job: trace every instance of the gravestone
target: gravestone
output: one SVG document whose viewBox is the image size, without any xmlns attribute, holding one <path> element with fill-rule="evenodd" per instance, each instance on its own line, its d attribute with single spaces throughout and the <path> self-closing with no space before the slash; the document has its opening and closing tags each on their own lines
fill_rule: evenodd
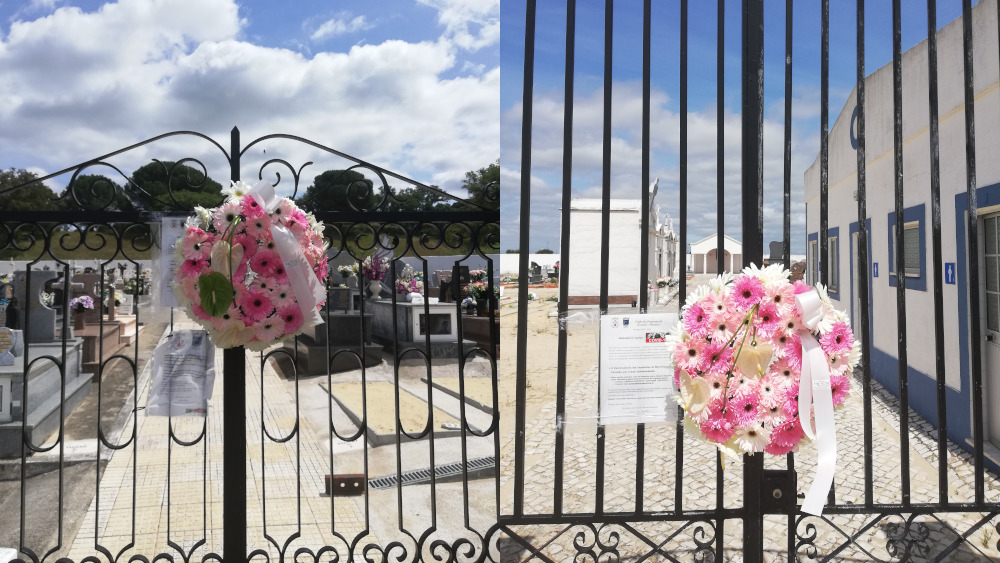
<svg viewBox="0 0 1000 563">
<path fill-rule="evenodd" d="M 771 241 L 769 244 L 769 253 L 768 262 L 771 264 L 780 263 L 783 259 L 783 250 L 784 250 L 782 241 Z"/>
<path fill-rule="evenodd" d="M 40 295 L 45 286 L 46 282 L 57 277 L 59 272 L 40 270 L 31 271 L 30 287 L 28 284 L 27 273 L 23 271 L 16 272 L 14 282 L 15 294 L 22 305 L 24 319 L 21 326 L 28 326 L 28 332 L 26 336 L 29 342 L 55 342 L 56 320 L 56 311 L 42 304 Z"/>
<path fill-rule="evenodd" d="M 343 287 L 331 287 L 328 291 L 328 300 L 331 311 L 341 311 L 346 312 L 353 311 L 353 295 L 355 291 L 349 288 Z"/>
<path fill-rule="evenodd" d="M 532 262 L 531 267 L 529 271 L 529 283 L 533 284 L 542 283 L 542 273 L 541 266 L 536 263 Z"/>
<path fill-rule="evenodd" d="M 133 305 L 134 295 L 124 293 L 124 290 L 117 290 L 119 298 L 121 304 L 118 308 L 118 315 L 133 315 Z"/>
</svg>

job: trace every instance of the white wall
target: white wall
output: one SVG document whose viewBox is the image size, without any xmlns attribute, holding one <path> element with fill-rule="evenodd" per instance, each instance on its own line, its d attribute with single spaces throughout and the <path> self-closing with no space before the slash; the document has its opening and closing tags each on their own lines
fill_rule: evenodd
<svg viewBox="0 0 1000 563">
<path fill-rule="evenodd" d="M 926 374 L 935 374 L 934 332 L 926 329 L 934 325 L 932 263 L 927 68 L 927 47 L 925 41 L 904 54 L 902 70 L 904 209 L 924 203 L 925 273 L 927 291 L 906 290 L 907 358 L 910 366 Z M 871 261 L 877 264 L 879 277 L 872 279 L 873 345 L 890 356 L 897 356 L 897 323 L 896 288 L 889 285 L 889 213 L 895 210 L 894 189 L 892 70 L 888 64 L 866 79 L 866 204 L 870 225 Z M 955 194 L 966 192 L 965 124 L 961 20 L 956 20 L 941 30 L 938 37 L 938 70 L 941 200 L 941 223 L 943 262 L 957 263 L 957 254 L 968 250 L 956 247 Z M 995 1 L 986 0 L 973 8 L 976 145 L 977 186 L 994 185 L 1000 178 L 1000 139 L 996 132 L 1000 122 L 1000 101 L 996 58 L 997 26 Z M 857 220 L 857 203 L 853 197 L 857 186 L 857 154 L 850 144 L 850 126 L 857 95 L 853 91 L 829 133 L 829 227 L 840 227 L 839 270 L 841 291 L 838 307 L 851 312 L 850 248 L 849 225 Z M 959 355 L 969 353 L 959 349 L 958 326 L 968 320 L 958 318 L 958 285 L 946 284 L 942 287 L 945 322 L 947 384 L 958 390 L 961 383 Z M 807 235 L 819 231 L 819 158 L 805 173 L 805 198 L 807 206 Z"/>
<path fill-rule="evenodd" d="M 497 260 L 493 266 L 499 274 L 506 274 L 517 275 L 519 271 L 519 266 L 520 254 L 502 254 L 496 255 Z M 560 259 L 560 254 L 556 253 L 552 254 L 537 254 L 531 253 L 528 258 L 529 268 L 532 261 L 543 267 L 548 267 L 550 270 Z"/>
<path fill-rule="evenodd" d="M 572 213 L 572 226 L 573 234 L 570 238 L 569 261 L 570 272 L 568 292 L 570 296 L 600 296 L 601 266 L 600 254 L 602 240 L 601 211 L 583 210 L 574 209 Z M 610 215 L 609 237 L 608 296 L 637 295 L 641 287 L 638 278 L 640 254 L 641 221 L 639 211 L 623 211 L 611 210 Z"/>
</svg>

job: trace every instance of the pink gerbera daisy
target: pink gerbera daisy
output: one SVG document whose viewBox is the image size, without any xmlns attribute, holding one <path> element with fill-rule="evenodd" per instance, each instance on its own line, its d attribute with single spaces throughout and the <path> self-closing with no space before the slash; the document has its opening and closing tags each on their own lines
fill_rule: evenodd
<svg viewBox="0 0 1000 563">
<path fill-rule="evenodd" d="M 702 306 L 701 303 L 695 303 L 688 307 L 684 314 L 684 325 L 685 329 L 692 337 L 701 338 L 708 336 L 712 329 L 709 323 L 709 315 Z"/>
<path fill-rule="evenodd" d="M 824 351 L 828 354 L 850 350 L 854 341 L 853 334 L 849 326 L 844 321 L 839 321 L 834 323 L 830 331 L 820 337 L 820 343 Z"/>
<path fill-rule="evenodd" d="M 845 374 L 848 367 L 848 357 L 846 352 L 839 352 L 837 353 L 830 354 L 826 357 L 829 363 L 830 374 L 834 374 L 841 375 Z"/>
<path fill-rule="evenodd" d="M 260 249 L 250 261 L 250 268 L 260 276 L 273 276 L 275 269 L 280 262 L 280 258 L 277 253 L 271 250 L 266 250 Z"/>
<path fill-rule="evenodd" d="M 805 293 L 812 290 L 813 288 L 801 280 L 798 280 L 793 283 L 793 288 L 795 296 L 799 294 Z"/>
<path fill-rule="evenodd" d="M 259 276 L 252 281 L 249 285 L 250 288 L 269 292 L 277 285 L 273 278 L 263 276 Z"/>
<path fill-rule="evenodd" d="M 303 316 L 299 307 L 294 304 L 281 306 L 277 310 L 277 315 L 284 322 L 285 328 L 285 332 L 288 334 L 296 334 L 303 324 Z"/>
<path fill-rule="evenodd" d="M 798 336 L 794 334 L 789 336 L 789 341 L 785 348 L 785 353 L 783 358 L 796 374 L 801 373 L 802 365 L 802 348 L 801 341 Z"/>
<path fill-rule="evenodd" d="M 737 309 L 744 311 L 749 309 L 759 302 L 765 295 L 764 287 L 760 279 L 749 275 L 741 275 L 734 280 L 732 288 L 733 290 L 733 299 Z"/>
<path fill-rule="evenodd" d="M 256 327 L 256 340 L 263 342 L 269 342 L 274 341 L 285 334 L 285 324 L 283 320 L 276 316 L 270 316 L 259 322 Z"/>
<path fill-rule="evenodd" d="M 710 358 L 704 352 L 707 343 L 704 339 L 696 338 L 690 338 L 681 346 L 676 348 L 674 354 L 675 365 L 680 368 L 686 370 L 690 373 L 701 373 L 709 364 Z"/>
<path fill-rule="evenodd" d="M 713 410 L 706 420 L 700 424 L 700 428 L 707 438 L 718 443 L 725 443 L 733 435 L 734 431 L 733 426 L 720 411 Z"/>
<path fill-rule="evenodd" d="M 706 369 L 708 373 L 724 375 L 729 371 L 734 351 L 732 347 L 728 345 L 727 341 L 712 340 L 706 346 L 704 352 L 709 358 L 709 365 Z"/>
<path fill-rule="evenodd" d="M 757 423 L 759 403 L 759 396 L 754 393 L 738 393 L 728 401 L 726 408 L 726 417 L 734 426 L 744 428 L 751 426 Z"/>
<path fill-rule="evenodd" d="M 209 267 L 209 261 L 202 259 L 191 260 L 189 259 L 184 261 L 181 265 L 181 271 L 184 276 L 191 277 L 197 277 Z"/>
<path fill-rule="evenodd" d="M 283 262 L 279 258 L 276 262 L 272 270 L 272 275 L 278 284 L 288 284 L 289 282 L 288 274 L 286 270 Z"/>
<path fill-rule="evenodd" d="M 836 407 L 844 403 L 850 391 L 850 378 L 846 375 L 831 375 L 830 379 L 832 392 L 833 404 Z"/>
<path fill-rule="evenodd" d="M 254 289 L 250 289 L 240 294 L 238 303 L 243 313 L 244 317 L 254 323 L 259 322 L 268 316 L 274 309 L 267 292 Z"/>
<path fill-rule="evenodd" d="M 210 254 L 212 246 L 212 235 L 200 229 L 193 227 L 189 227 L 182 242 L 182 253 L 185 259 L 190 260 L 207 260 Z"/>
<path fill-rule="evenodd" d="M 213 216 L 213 225 L 219 233 L 226 233 L 232 223 L 241 213 L 241 206 L 239 202 L 235 201 L 230 201 L 217 208 Z"/>
<path fill-rule="evenodd" d="M 777 377 L 785 381 L 792 382 L 796 375 L 796 371 L 791 367 L 786 359 L 779 359 L 771 364 L 769 368 L 769 374 Z"/>
<path fill-rule="evenodd" d="M 758 309 L 756 327 L 758 334 L 764 338 L 771 338 L 776 331 L 781 327 L 781 318 L 777 307 L 772 301 L 764 301 Z"/>
<path fill-rule="evenodd" d="M 791 312 L 795 304 L 794 299 L 795 294 L 794 289 L 790 284 L 784 283 L 778 283 L 766 287 L 766 299 L 775 305 L 781 315 L 786 315 Z"/>
<path fill-rule="evenodd" d="M 708 383 L 713 400 L 722 398 L 725 391 L 727 382 L 725 374 L 709 373 L 702 378 Z"/>
<path fill-rule="evenodd" d="M 772 429 L 770 437 L 772 445 L 779 446 L 787 448 L 786 453 L 796 446 L 804 436 L 804 432 L 797 418 L 793 416 L 787 418 Z"/>
<path fill-rule="evenodd" d="M 266 215 L 256 200 L 250 195 L 245 195 L 242 199 L 240 204 L 242 213 L 247 220 L 249 221 Z"/>
<path fill-rule="evenodd" d="M 251 259 L 256 253 L 258 249 L 258 239 L 252 236 L 248 233 L 245 234 L 234 236 L 234 243 L 240 244 L 244 250 L 244 260 L 247 261 Z"/>
<path fill-rule="evenodd" d="M 799 397 L 798 390 L 798 386 L 794 385 L 785 389 L 785 399 L 782 405 L 783 412 L 788 416 L 792 416 L 798 414 L 799 405 L 798 401 Z"/>
<path fill-rule="evenodd" d="M 270 237 L 270 219 L 268 215 L 262 213 L 262 214 L 254 218 L 248 218 L 246 226 L 246 234 L 257 240 L 267 237 Z"/>
<path fill-rule="evenodd" d="M 239 312 L 235 305 L 236 304 L 231 304 L 227 312 L 225 312 L 221 317 L 212 317 L 212 323 L 216 330 L 223 331 L 233 322 L 242 322 L 236 319 L 239 315 Z"/>
<path fill-rule="evenodd" d="M 703 301 L 705 309 L 714 316 L 723 315 L 721 316 L 726 316 L 730 303 L 726 298 L 726 293 L 709 293 Z"/>
<path fill-rule="evenodd" d="M 296 302 L 289 285 L 283 284 L 277 284 L 277 282 L 272 291 L 271 298 L 276 307 L 279 307 L 287 305 L 295 304 Z"/>
<path fill-rule="evenodd" d="M 200 291 L 198 285 L 198 277 L 192 276 L 186 277 L 181 281 L 181 289 L 184 295 L 192 302 L 200 302 Z"/>
</svg>

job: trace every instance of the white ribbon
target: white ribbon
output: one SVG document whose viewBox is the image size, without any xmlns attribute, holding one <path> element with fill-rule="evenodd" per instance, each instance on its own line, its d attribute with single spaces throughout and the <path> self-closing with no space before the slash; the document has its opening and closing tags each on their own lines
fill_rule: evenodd
<svg viewBox="0 0 1000 563">
<path fill-rule="evenodd" d="M 308 328 L 324 322 L 316 307 L 326 296 L 326 291 L 309 264 L 293 233 L 274 219 L 270 224 L 270 230 L 278 253 L 285 267 L 293 293 L 303 316 L 303 328 Z M 249 190 L 248 194 L 270 215 L 281 203 L 281 198 L 277 197 L 271 184 L 266 181 L 261 181 Z"/>
<path fill-rule="evenodd" d="M 836 439 L 831 386 L 827 358 L 812 332 L 823 318 L 822 302 L 816 290 L 796 295 L 796 301 L 803 323 L 808 330 L 801 330 L 799 334 L 802 347 L 802 366 L 799 390 L 799 421 L 806 435 L 816 441 L 818 451 L 816 475 L 801 506 L 803 512 L 817 516 L 821 515 L 829 491 L 832 485 L 836 461 Z M 816 431 L 813 432 L 810 413 L 814 408 Z"/>
</svg>

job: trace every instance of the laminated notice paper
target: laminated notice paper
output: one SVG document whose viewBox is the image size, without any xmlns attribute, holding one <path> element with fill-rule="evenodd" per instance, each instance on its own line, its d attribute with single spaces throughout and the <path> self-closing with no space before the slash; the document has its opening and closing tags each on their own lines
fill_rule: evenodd
<svg viewBox="0 0 1000 563">
<path fill-rule="evenodd" d="M 215 375 L 215 347 L 209 340 L 207 332 L 203 330 L 178 330 L 168 337 L 166 341 L 157 346 L 153 356 L 153 369 L 147 403 L 147 416 L 207 416 L 208 400 L 211 398 Z"/>
<path fill-rule="evenodd" d="M 678 318 L 676 314 L 606 315 L 601 317 L 600 345 L 600 388 L 599 417 L 601 425 L 628 423 L 647 423 L 668 422 L 676 419 L 677 404 L 673 399 L 674 390 L 672 382 L 673 373 L 672 350 L 667 338 L 668 332 L 676 327 Z"/>
</svg>

